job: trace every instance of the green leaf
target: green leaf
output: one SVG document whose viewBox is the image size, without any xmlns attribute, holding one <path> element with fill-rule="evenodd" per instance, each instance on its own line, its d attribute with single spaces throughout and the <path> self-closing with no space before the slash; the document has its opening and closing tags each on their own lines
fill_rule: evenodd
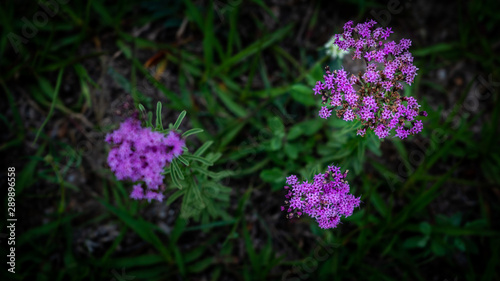
<svg viewBox="0 0 500 281">
<path fill-rule="evenodd" d="M 457 247 L 460 251 L 464 252 L 466 251 L 466 247 L 464 241 L 459 237 L 455 237 L 454 242 L 455 247 Z"/>
<path fill-rule="evenodd" d="M 211 153 L 208 153 L 205 157 L 206 160 L 210 162 L 214 163 L 219 159 L 220 159 L 221 156 L 222 158 L 222 153 L 219 152 L 215 153 L 209 152 Z"/>
<path fill-rule="evenodd" d="M 317 102 L 314 97 L 313 93 L 312 88 L 307 86 L 303 84 L 296 84 L 291 87 L 291 95 L 294 100 L 304 105 L 309 106 L 313 106 L 317 104 Z"/>
<path fill-rule="evenodd" d="M 116 71 L 111 67 L 108 68 L 108 73 L 118 85 L 119 86 L 126 92 L 129 93 L 131 93 L 132 89 L 132 87 L 129 81 L 121 74 Z"/>
<path fill-rule="evenodd" d="M 417 197 L 412 200 L 410 204 L 404 207 L 398 214 L 398 218 L 393 221 L 393 225 L 396 226 L 407 220 L 410 214 L 420 211 L 424 208 L 442 192 L 440 188 L 447 180 L 457 168 L 459 163 L 457 163 L 452 167 L 451 167 L 445 175 L 442 175 L 436 183 L 428 189 L 423 192 Z"/>
<path fill-rule="evenodd" d="M 203 132 L 205 130 L 198 128 L 195 128 L 191 129 L 183 133 L 182 136 L 184 138 L 186 138 L 191 135 Z"/>
<path fill-rule="evenodd" d="M 485 218 L 480 218 L 482 219 L 473 220 L 475 221 L 470 221 L 465 223 L 464 228 L 474 229 L 478 229 L 487 228 L 488 224 L 488 220 Z"/>
<path fill-rule="evenodd" d="M 377 191 L 376 189 L 370 196 L 370 201 L 374 206 L 377 211 L 385 218 L 386 218 L 390 215 L 390 211 L 387 205 Z M 365 181 L 368 182 L 368 181 L 369 180 Z"/>
<path fill-rule="evenodd" d="M 382 156 L 382 152 L 380 149 L 380 144 L 381 142 L 373 138 L 369 138 L 367 144 L 367 148 L 377 156 L 380 157 Z"/>
<path fill-rule="evenodd" d="M 247 111 L 238 103 L 234 101 L 228 92 L 222 89 L 218 86 L 217 87 L 216 85 L 215 90 L 217 92 L 218 96 L 222 102 L 231 112 L 237 116 L 242 118 L 248 115 Z"/>
<path fill-rule="evenodd" d="M 441 52 L 445 52 L 453 49 L 457 47 L 457 43 L 455 42 L 451 42 L 453 43 L 439 43 L 425 48 L 421 48 L 416 50 L 413 50 L 412 53 L 415 57 L 420 56 L 426 56 L 432 54 L 436 54 Z"/>
<path fill-rule="evenodd" d="M 282 121 L 279 117 L 276 116 L 268 119 L 268 124 L 270 129 L 274 136 L 282 137 L 285 133 L 285 128 Z"/>
<path fill-rule="evenodd" d="M 264 1 L 260 0 L 252 0 L 253 2 L 257 4 L 261 7 L 267 12 L 269 16 L 273 18 L 274 21 L 279 21 L 279 20 L 276 15 L 269 7 L 265 5 Z M 237 1 L 236 3 L 238 3 Z"/>
<path fill-rule="evenodd" d="M 185 263 L 190 263 L 197 259 L 201 257 L 206 250 L 206 247 L 202 246 L 201 247 L 197 247 L 192 250 L 185 253 L 183 258 Z"/>
<path fill-rule="evenodd" d="M 202 210 L 206 208 L 203 198 L 201 196 L 200 191 L 198 185 L 191 180 L 190 182 L 189 189 L 188 187 L 185 195 L 184 195 L 182 204 L 181 209 L 181 216 L 184 218 L 199 216 Z"/>
<path fill-rule="evenodd" d="M 423 234 L 427 236 L 431 234 L 431 229 L 432 231 L 431 225 L 427 222 L 421 222 L 419 226 L 420 226 L 420 230 Z"/>
<path fill-rule="evenodd" d="M 301 128 L 305 135 L 309 136 L 315 133 L 320 130 L 323 125 L 323 122 L 321 122 L 315 119 L 311 120 L 310 120 L 300 123 Z"/>
<path fill-rule="evenodd" d="M 162 111 L 162 106 L 161 102 L 159 102 L 157 103 L 156 116 L 156 122 L 155 126 L 157 131 L 162 130 L 163 130 L 162 120 L 161 109 Z"/>
<path fill-rule="evenodd" d="M 20 173 L 18 173 L 16 168 L 16 175 L 18 175 L 18 178 L 16 178 L 16 196 L 20 195 L 24 189 L 30 186 L 36 182 L 35 172 L 37 165 L 41 160 L 40 158 L 43 153 L 45 149 L 46 144 L 44 142 L 39 148 L 36 153 L 28 163 L 24 167 Z"/>
<path fill-rule="evenodd" d="M 185 194 L 186 190 L 184 189 L 180 189 L 182 190 L 178 190 L 168 197 L 166 203 L 168 206 L 172 206 L 171 205 L 176 199 Z"/>
<path fill-rule="evenodd" d="M 61 68 L 57 77 L 55 89 L 51 98 L 52 98 L 52 102 L 48 113 L 47 116 L 42 124 L 38 130 L 35 136 L 33 143 L 36 143 L 37 139 L 38 139 L 39 135 L 49 120 L 51 116 L 53 113 L 56 102 L 58 97 L 59 91 L 60 86 L 62 81 L 62 76 L 64 72 L 64 68 Z"/>
<path fill-rule="evenodd" d="M 256 269 L 260 268 L 260 261 L 256 252 L 255 249 L 254 245 L 251 239 L 247 229 L 246 223 L 243 220 L 242 226 L 242 230 L 244 238 L 245 245 L 252 267 Z"/>
<path fill-rule="evenodd" d="M 174 124 L 174 130 L 178 130 L 178 129 L 184 118 L 186 114 L 186 112 L 187 111 L 183 110 L 178 117 L 175 123 Z"/>
<path fill-rule="evenodd" d="M 223 178 L 234 175 L 234 172 L 225 170 L 226 171 L 221 171 L 216 173 L 214 172 L 209 171 L 203 168 L 197 167 L 192 167 L 193 170 L 198 172 L 202 174 L 217 180 Z"/>
<path fill-rule="evenodd" d="M 211 166 L 213 165 L 213 162 L 209 161 L 206 159 L 205 158 L 193 155 L 184 155 L 184 157 L 188 160 L 197 161 L 201 163 L 206 165 Z"/>
<path fill-rule="evenodd" d="M 173 260 L 171 254 L 157 235 L 153 231 L 151 224 L 139 218 L 138 219 L 134 218 L 129 214 L 123 210 L 115 207 L 104 201 L 105 200 L 98 199 L 102 205 L 106 206 L 105 207 L 119 218 L 138 235 L 145 241 L 151 244 L 160 252 L 167 262 L 171 262 Z"/>
<path fill-rule="evenodd" d="M 23 245 L 27 242 L 31 242 L 37 240 L 35 239 L 43 235 L 47 235 L 51 233 L 56 232 L 59 226 L 67 222 L 72 220 L 74 218 L 78 215 L 71 215 L 62 218 L 59 220 L 53 221 L 34 228 L 32 228 L 21 234 L 16 241 L 16 245 L 19 246 Z"/>
<path fill-rule="evenodd" d="M 299 150 L 299 146 L 295 144 L 291 144 L 287 142 L 286 141 L 284 148 L 285 153 L 289 158 L 294 159 L 294 160 L 298 158 Z"/>
<path fill-rule="evenodd" d="M 500 231 L 497 231 L 489 229 L 475 229 L 477 228 L 472 229 L 468 228 L 451 226 L 433 226 L 431 230 L 435 233 L 442 233 L 447 235 L 458 236 L 468 235 L 487 236 L 500 236 Z"/>
<path fill-rule="evenodd" d="M 222 135 L 220 142 L 220 148 L 223 148 L 233 140 L 243 128 L 245 126 L 245 122 L 241 122 L 240 120 L 234 120 L 237 122 L 231 122 L 234 123 L 228 126 L 229 129 L 220 134 Z"/>
<path fill-rule="evenodd" d="M 173 159 L 173 161 L 171 163 L 174 169 L 174 172 L 176 172 L 178 177 L 182 180 L 184 180 L 184 175 L 183 175 L 177 162 L 176 159 Z"/>
<path fill-rule="evenodd" d="M 291 129 L 289 131 L 287 136 L 287 140 L 290 141 L 295 139 L 299 137 L 303 134 L 304 134 L 304 131 L 302 130 L 302 126 L 299 124 L 292 126 Z"/>
<path fill-rule="evenodd" d="M 213 68 L 213 52 L 214 46 L 216 42 L 216 39 L 214 35 L 214 9 L 209 8 L 204 11 L 206 11 L 204 17 L 205 20 L 202 28 L 203 30 L 203 38 L 202 42 L 203 50 L 203 56 L 205 63 L 205 72 L 210 73 Z M 211 1 L 209 5 L 214 5 Z"/>
<path fill-rule="evenodd" d="M 229 69 L 233 66 L 239 62 L 252 55 L 268 47 L 283 37 L 289 32 L 290 32 L 293 26 L 294 25 L 290 24 L 283 28 L 278 30 L 267 36 L 255 42 L 232 57 L 228 58 L 214 70 L 214 75 L 222 71 Z"/>
<path fill-rule="evenodd" d="M 178 217 L 175 222 L 175 224 L 171 233 L 170 236 L 172 243 L 176 244 L 179 238 L 180 238 L 186 227 L 187 223 L 187 222 L 185 219 Z"/>
<path fill-rule="evenodd" d="M 229 225 L 233 225 L 236 221 L 236 219 L 230 219 L 232 220 L 223 221 L 219 221 L 213 222 L 206 224 L 201 225 L 197 225 L 186 228 L 186 231 L 190 231 L 205 230 L 210 229 L 215 227 L 219 227 Z"/>
<path fill-rule="evenodd" d="M 145 108 L 142 104 L 138 104 L 138 107 L 139 109 L 143 114 L 145 117 L 147 114 L 147 112 Z"/>
<path fill-rule="evenodd" d="M 283 181 L 284 181 L 284 175 L 283 170 L 277 167 L 273 167 L 275 168 L 263 170 L 260 174 L 261 179 L 266 182 L 273 183 L 279 183 Z"/>
<path fill-rule="evenodd" d="M 124 257 L 116 257 L 108 261 L 108 265 L 111 267 L 115 267 L 120 268 L 125 267 L 148 266 L 150 266 L 164 262 L 164 259 L 159 255 L 153 255 L 149 254 L 149 255 L 134 256 Z"/>
<path fill-rule="evenodd" d="M 187 271 L 193 273 L 197 273 L 201 272 L 209 267 L 213 262 L 214 257 L 208 257 L 194 264 L 187 267 Z"/>
<path fill-rule="evenodd" d="M 411 237 L 404 241 L 403 246 L 405 248 L 422 248 L 426 245 L 429 238 L 428 236 L 413 236 L 415 237 Z"/>
<path fill-rule="evenodd" d="M 446 254 L 446 250 L 442 244 L 438 239 L 433 239 L 431 245 L 431 249 L 434 254 L 438 256 L 443 256 Z"/>
<path fill-rule="evenodd" d="M 182 186 L 178 178 L 178 176 L 175 170 L 174 165 L 170 165 L 170 172 L 172 180 L 174 184 L 175 185 L 180 188 L 182 188 Z"/>
<path fill-rule="evenodd" d="M 270 149 L 271 151 L 275 151 L 279 150 L 282 146 L 282 138 L 280 137 L 276 136 L 272 138 L 270 144 Z"/>
<path fill-rule="evenodd" d="M 153 119 L 153 114 L 152 112 L 148 112 L 148 118 L 146 124 L 149 127 L 153 127 L 152 121 Z"/>
<path fill-rule="evenodd" d="M 201 156 L 213 143 L 213 141 L 208 141 L 206 142 L 199 148 L 198 149 L 194 154 L 194 156 Z"/>
<path fill-rule="evenodd" d="M 176 159 L 180 159 L 178 160 L 181 161 L 185 166 L 189 166 L 189 164 L 188 160 L 187 160 L 181 155 Z"/>
<path fill-rule="evenodd" d="M 186 12 L 190 20 L 194 21 L 198 26 L 201 29 L 203 29 L 203 18 L 200 12 L 197 7 L 193 4 L 191 0 L 187 0 L 189 1 L 183 1 L 183 2 L 186 6 Z"/>
<path fill-rule="evenodd" d="M 101 2 L 96 1 L 92 1 L 91 4 L 92 4 L 92 8 L 96 11 L 103 23 L 110 26 L 114 26 L 115 21 L 116 22 L 112 17 L 108 11 L 110 10 L 106 8 L 105 7 Z"/>
</svg>

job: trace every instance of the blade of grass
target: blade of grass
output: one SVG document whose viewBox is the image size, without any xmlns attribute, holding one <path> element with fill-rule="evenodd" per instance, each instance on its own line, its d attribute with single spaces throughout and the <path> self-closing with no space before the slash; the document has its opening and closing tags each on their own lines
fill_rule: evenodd
<svg viewBox="0 0 500 281">
<path fill-rule="evenodd" d="M 56 82 L 56 86 L 52 97 L 52 101 L 51 106 L 49 110 L 49 112 L 46 118 L 40 127 L 37 133 L 33 142 L 33 144 L 35 144 L 38 138 L 40 133 L 48 122 L 48 121 L 53 113 L 55 104 L 56 104 L 57 99 L 62 79 L 62 76 L 64 72 L 64 68 L 61 68 L 59 72 Z"/>
<path fill-rule="evenodd" d="M 172 254 L 169 251 L 164 245 L 162 241 L 153 231 L 150 225 L 145 221 L 140 218 L 136 219 L 126 212 L 113 206 L 101 199 L 98 199 L 99 202 L 107 208 L 110 212 L 114 214 L 136 233 L 145 241 L 151 244 L 159 251 L 166 262 L 171 263 L 173 262 Z"/>
<path fill-rule="evenodd" d="M 283 28 L 276 31 L 262 39 L 258 40 L 249 46 L 232 57 L 228 59 L 219 65 L 214 71 L 214 75 L 218 75 L 221 72 L 225 71 L 229 68 L 233 66 L 244 59 L 254 54 L 260 50 L 266 48 L 270 46 L 277 41 L 281 39 L 289 32 L 290 32 L 293 26 L 294 25 L 290 24 Z"/>
</svg>

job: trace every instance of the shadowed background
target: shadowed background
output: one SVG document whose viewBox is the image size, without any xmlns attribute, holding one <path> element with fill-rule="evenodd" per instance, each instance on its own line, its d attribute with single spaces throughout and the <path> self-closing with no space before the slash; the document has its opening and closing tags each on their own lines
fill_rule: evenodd
<svg viewBox="0 0 500 281">
<path fill-rule="evenodd" d="M 2 270 L 2 280 L 434 280 L 498 280 L 499 252 L 500 145 L 497 138 L 499 129 L 500 47 L 498 1 L 277 1 L 89 1 L 53 0 L 40 4 L 30 1 L 11 1 L 0 6 L 1 39 L 0 44 L 0 121 L 1 185 L 7 187 L 7 167 L 16 167 L 16 275 Z M 363 138 L 356 136 L 354 126 L 335 117 L 321 121 L 317 114 L 321 102 L 311 90 L 327 65 L 356 73 L 360 69 L 348 54 L 343 58 L 329 56 L 324 46 L 335 33 L 340 33 L 345 21 L 363 22 L 370 17 L 395 31 L 390 39 L 410 38 L 418 72 L 414 85 L 405 88 L 405 94 L 415 96 L 429 116 L 423 119 L 424 132 L 403 141 L 390 137 L 380 141 L 372 132 Z M 204 133 L 188 138 L 187 145 L 192 152 L 207 140 L 215 141 L 207 152 L 221 156 L 210 169 L 215 172 L 230 171 L 235 175 L 217 180 L 231 189 L 230 197 L 208 209 L 180 197 L 161 203 L 138 202 L 128 198 L 132 183 L 117 181 L 105 162 L 109 148 L 103 138 L 131 113 L 131 105 L 140 103 L 153 112 L 157 101 L 163 102 L 163 124 L 173 123 L 182 109 L 188 112 L 181 129 L 204 128 Z M 311 218 L 287 220 L 280 210 L 284 197 L 285 177 L 294 174 L 308 180 L 334 162 L 347 170 L 351 191 L 364 202 L 335 230 L 321 230 Z M 0 233 L 2 262 L 7 259 L 7 221 L 2 219 Z M 198 209 L 204 215 L 186 220 L 180 215 L 181 203 Z M 177 189 L 173 188 L 164 193 L 168 199 Z M 1 208 L 7 218 L 7 199 Z M 217 190 L 209 196 L 223 198 Z"/>
</svg>

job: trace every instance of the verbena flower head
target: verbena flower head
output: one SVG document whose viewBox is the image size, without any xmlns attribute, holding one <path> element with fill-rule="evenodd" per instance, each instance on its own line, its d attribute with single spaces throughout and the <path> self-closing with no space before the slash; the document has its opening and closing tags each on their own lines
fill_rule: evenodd
<svg viewBox="0 0 500 281">
<path fill-rule="evenodd" d="M 351 20 L 344 25 L 344 33 L 335 35 L 335 44 L 343 51 L 354 50 L 352 59 L 363 59 L 366 64 L 366 70 L 355 75 L 349 74 L 343 69 L 331 71 L 327 66 L 323 81 L 318 81 L 313 89 L 315 95 L 320 93 L 324 105 L 319 112 L 319 117 L 327 119 L 335 109 L 337 116 L 348 122 L 358 118 L 363 126 L 357 134 L 363 136 L 368 128 L 373 130 L 379 138 L 384 138 L 390 135 L 392 130 L 396 132 L 395 136 L 402 139 L 420 132 L 423 128 L 421 120 L 414 120 L 418 115 L 427 116 L 427 112 L 419 110 L 420 106 L 415 98 L 401 96 L 399 91 L 403 89 L 403 81 L 409 85 L 413 82 L 418 68 L 413 65 L 413 57 L 408 50 L 411 45 L 411 39 L 401 39 L 398 43 L 387 40 L 392 32 L 391 28 L 374 28 L 376 22 L 371 20 L 364 23 L 360 23 L 354 26 Z"/>
<path fill-rule="evenodd" d="M 143 199 L 163 201 L 163 194 L 160 192 L 164 189 L 163 184 L 164 177 L 162 174 L 164 167 L 168 165 L 172 160 L 182 154 L 185 141 L 177 133 L 172 131 L 165 135 L 159 132 L 155 132 L 148 128 L 142 128 L 139 120 L 129 118 L 123 122 L 117 130 L 107 135 L 105 141 L 111 144 L 114 144 L 108 156 L 108 163 L 111 169 L 119 180 L 129 180 L 134 182 L 143 182 L 145 185 L 145 189 L 138 183 L 133 186 L 133 190 L 129 197 L 137 200 Z"/>
<path fill-rule="evenodd" d="M 340 222 L 341 216 L 347 217 L 351 216 L 355 207 L 359 207 L 360 203 L 360 198 L 348 193 L 350 189 L 348 183 L 345 179 L 347 171 L 342 175 L 339 167 L 335 166 L 329 166 L 327 171 L 323 174 L 321 173 L 316 175 L 312 183 L 305 181 L 300 183 L 295 175 L 288 177 L 286 182 L 289 186 L 284 187 L 288 192 L 286 196 L 285 206 L 281 206 L 281 211 L 288 211 L 287 218 L 299 217 L 304 213 L 316 219 L 320 227 L 324 229 L 331 228 L 335 228 Z"/>
</svg>

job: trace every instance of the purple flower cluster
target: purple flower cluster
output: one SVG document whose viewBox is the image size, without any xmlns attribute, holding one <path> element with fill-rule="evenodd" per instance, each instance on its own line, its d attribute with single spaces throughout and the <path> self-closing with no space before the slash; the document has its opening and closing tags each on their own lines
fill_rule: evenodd
<svg viewBox="0 0 500 281">
<path fill-rule="evenodd" d="M 108 156 L 108 163 L 111 169 L 119 180 L 130 180 L 134 182 L 142 181 L 146 187 L 145 191 L 139 182 L 134 185 L 130 197 L 137 200 L 143 199 L 163 201 L 163 195 L 161 192 L 164 188 L 163 181 L 164 177 L 162 174 L 164 167 L 170 163 L 175 158 L 179 156 L 183 153 L 183 146 L 185 146 L 185 140 L 181 138 L 178 134 L 172 131 L 167 135 L 153 131 L 149 128 L 142 128 L 139 120 L 129 118 L 120 125 L 119 129 L 107 135 L 105 141 L 111 144 L 114 144 Z"/>
<path fill-rule="evenodd" d="M 363 23 L 359 23 L 354 28 L 351 20 L 344 25 L 344 33 L 335 35 L 335 43 L 342 50 L 354 49 L 353 59 L 364 59 L 367 65 L 365 73 L 360 72 L 357 76 L 353 74 L 349 75 L 344 69 L 336 70 L 331 72 L 327 66 L 323 81 L 318 81 L 313 89 L 315 95 L 320 93 L 324 105 L 319 112 L 319 117 L 327 119 L 336 109 L 336 116 L 346 121 L 351 121 L 358 118 L 363 126 L 357 134 L 363 136 L 368 128 L 372 129 L 379 138 L 384 138 L 390 135 L 391 130 L 395 130 L 396 136 L 402 139 L 420 132 L 423 127 L 421 120 L 414 120 L 418 115 L 427 116 L 427 112 L 419 110 L 420 106 L 414 97 L 402 97 L 399 92 L 403 87 L 403 81 L 411 85 L 418 69 L 413 64 L 413 57 L 408 49 L 411 45 L 411 39 L 402 39 L 397 43 L 393 41 L 385 42 L 392 32 L 390 28 L 379 27 L 374 29 L 376 22 L 372 20 Z"/>
<path fill-rule="evenodd" d="M 288 177 L 286 182 L 289 186 L 283 187 L 289 192 L 286 196 L 285 206 L 281 206 L 281 210 L 288 212 L 287 218 L 299 217 L 304 213 L 316 219 L 322 229 L 334 228 L 339 224 L 341 216 L 349 217 L 353 212 L 354 208 L 360 206 L 360 197 L 355 197 L 349 193 L 350 188 L 348 183 L 345 179 L 347 171 L 342 175 L 339 167 L 333 166 L 329 166 L 327 171 L 323 174 L 317 174 L 312 183 L 305 181 L 300 183 L 295 175 Z"/>
</svg>

